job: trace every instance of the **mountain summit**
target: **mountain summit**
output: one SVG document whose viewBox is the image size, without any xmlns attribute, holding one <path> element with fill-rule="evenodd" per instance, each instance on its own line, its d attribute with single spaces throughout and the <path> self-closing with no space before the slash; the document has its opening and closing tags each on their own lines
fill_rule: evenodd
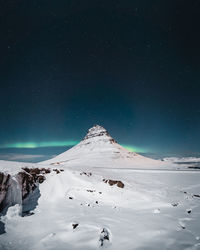
<svg viewBox="0 0 200 250">
<path fill-rule="evenodd" d="M 158 164 L 162 164 L 162 162 L 151 159 L 138 154 L 134 152 L 130 152 L 117 143 L 110 135 L 106 129 L 99 125 L 96 125 L 89 129 L 85 137 L 77 145 L 55 157 L 49 160 L 42 162 L 42 164 L 60 165 L 64 166 L 75 167 L 85 166 L 89 167 L 118 168 L 131 168 L 143 166 L 144 167 L 150 165 L 154 167 Z"/>
<path fill-rule="evenodd" d="M 88 132 L 82 141 L 90 143 L 94 142 L 101 141 L 112 143 L 116 143 L 116 141 L 111 137 L 106 129 L 101 126 L 97 125 L 94 126 L 88 130 Z"/>
<path fill-rule="evenodd" d="M 101 137 L 106 137 L 114 141 L 113 137 L 112 139 L 111 137 L 106 129 L 99 125 L 94 125 L 93 127 L 89 129 L 87 134 L 86 135 L 83 140 L 86 140 L 92 138 L 98 137 L 103 138 Z"/>
</svg>

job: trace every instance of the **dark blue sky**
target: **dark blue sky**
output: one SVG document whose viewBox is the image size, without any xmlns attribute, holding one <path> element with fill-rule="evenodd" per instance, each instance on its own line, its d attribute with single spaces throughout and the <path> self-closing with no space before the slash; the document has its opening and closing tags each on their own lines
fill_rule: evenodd
<svg viewBox="0 0 200 250">
<path fill-rule="evenodd" d="M 194 0 L 189 1 L 181 0 L 168 1 L 150 0 L 113 1 L 51 0 L 8 0 L 0 2 L 0 87 L 0 141 L 2 146 L 8 143 L 79 140 L 84 136 L 88 128 L 97 123 L 107 128 L 113 137 L 121 143 L 146 149 L 153 152 L 199 152 L 200 146 L 200 103 L 199 99 L 200 87 L 200 1 Z"/>
</svg>

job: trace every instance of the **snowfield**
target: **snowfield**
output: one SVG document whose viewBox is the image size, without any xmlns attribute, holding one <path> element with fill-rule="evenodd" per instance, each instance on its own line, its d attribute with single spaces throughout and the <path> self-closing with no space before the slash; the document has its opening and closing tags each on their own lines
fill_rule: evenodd
<svg viewBox="0 0 200 250">
<path fill-rule="evenodd" d="M 183 249 L 200 249 L 200 171 L 178 166 L 169 161 L 165 162 L 148 159 L 135 153 L 131 154 L 114 141 L 101 126 L 92 128 L 82 142 L 78 145 L 60 155 L 55 158 L 39 164 L 31 164 L 31 168 L 35 165 L 35 168 L 44 167 L 59 170 L 46 174 L 46 180 L 20 204 L 9 207 L 7 213 L 0 218 L 4 222 L 6 233 L 0 235 L 0 250 L 7 250 L 91 250 L 101 249 L 120 250 L 124 249 L 129 250 L 136 249 L 140 250 Z M 11 163 L 2 161 L 0 165 L 0 171 L 8 171 L 14 177 L 21 163 Z M 29 213 L 22 217 L 21 214 L 24 208 L 29 208 Z M 32 206 L 37 200 L 37 206 Z"/>
</svg>

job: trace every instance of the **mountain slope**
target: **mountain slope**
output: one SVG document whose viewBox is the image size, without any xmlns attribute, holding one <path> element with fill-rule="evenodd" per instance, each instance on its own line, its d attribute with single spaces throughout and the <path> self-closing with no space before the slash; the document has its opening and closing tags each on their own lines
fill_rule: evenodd
<svg viewBox="0 0 200 250">
<path fill-rule="evenodd" d="M 124 167 L 122 168 L 129 167 L 127 168 L 133 167 L 137 167 L 141 166 L 146 167 L 160 165 L 167 165 L 162 162 L 145 157 L 144 157 L 134 152 L 130 152 L 117 143 L 109 134 L 106 129 L 98 125 L 96 125 L 90 129 L 87 134 L 81 142 L 72 148 L 61 154 L 52 159 L 42 162 L 44 164 L 60 165 L 72 166 L 81 164 L 81 166 L 85 165 L 95 167 L 105 167 L 110 168 L 115 167 Z"/>
</svg>

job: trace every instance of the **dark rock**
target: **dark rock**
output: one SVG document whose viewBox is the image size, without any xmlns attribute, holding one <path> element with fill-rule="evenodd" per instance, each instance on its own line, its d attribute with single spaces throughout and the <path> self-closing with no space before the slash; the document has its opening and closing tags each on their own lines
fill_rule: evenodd
<svg viewBox="0 0 200 250">
<path fill-rule="evenodd" d="M 47 178 L 43 175 L 39 175 L 37 179 L 40 184 L 44 182 L 46 179 Z"/>
<path fill-rule="evenodd" d="M 18 173 L 17 176 L 18 181 L 21 187 L 22 193 L 22 199 L 26 198 L 28 194 L 32 191 L 37 187 L 38 183 L 40 184 L 44 182 L 46 179 L 45 174 L 49 174 L 51 172 L 50 169 L 44 168 L 29 168 L 25 167 L 27 168 L 22 168 L 24 171 Z"/>
<path fill-rule="evenodd" d="M 75 224 L 72 224 L 73 229 L 77 228 L 79 224 L 77 223 L 73 223 Z"/>
<path fill-rule="evenodd" d="M 34 212 L 29 211 L 25 211 L 22 213 L 22 217 L 25 217 L 34 215 Z"/>
<path fill-rule="evenodd" d="M 26 168 L 21 168 L 28 173 L 29 173 L 34 176 L 34 175 L 43 174 L 47 174 L 51 172 L 52 171 L 48 168 L 32 168 L 24 167 Z"/>
<path fill-rule="evenodd" d="M 60 170 L 57 169 L 53 169 L 54 172 L 55 170 L 56 174 L 58 174 L 60 173 Z"/>
<path fill-rule="evenodd" d="M 25 199 L 29 194 L 31 192 L 37 187 L 37 180 L 36 175 L 32 175 L 25 171 L 21 172 L 19 172 L 16 177 L 18 181 L 20 188 L 22 192 L 22 199 Z"/>
<path fill-rule="evenodd" d="M 177 207 L 179 205 L 178 201 L 177 203 L 174 203 L 170 204 L 174 207 Z"/>
<path fill-rule="evenodd" d="M 94 190 L 87 190 L 87 192 L 91 192 L 91 193 L 96 191 Z"/>
<path fill-rule="evenodd" d="M 187 168 L 190 169 L 196 169 L 200 170 L 200 167 L 198 166 L 191 166 Z"/>
<path fill-rule="evenodd" d="M 109 184 L 111 186 L 116 185 L 120 188 L 124 188 L 125 185 L 124 184 L 122 181 L 114 180 L 109 180 L 103 179 L 104 182 Z"/>
<path fill-rule="evenodd" d="M 110 235 L 107 229 L 105 228 L 103 228 L 100 234 L 100 240 L 99 238 L 100 244 L 100 246 L 103 246 L 105 241 L 109 241 L 110 239 Z"/>
<path fill-rule="evenodd" d="M 72 200 L 73 198 L 74 197 L 70 197 L 68 198 Z"/>
<path fill-rule="evenodd" d="M 85 175 L 89 177 L 92 176 L 92 173 L 88 172 L 89 173 L 83 172 L 79 174 L 81 175 Z"/>
<path fill-rule="evenodd" d="M 0 173 L 0 213 L 3 210 L 4 206 L 4 201 L 6 197 L 7 192 L 9 187 L 9 183 L 11 176 L 9 174 L 5 174 L 1 172 Z"/>
<path fill-rule="evenodd" d="M 200 198 L 200 195 L 196 194 L 193 194 L 194 197 Z"/>
</svg>

